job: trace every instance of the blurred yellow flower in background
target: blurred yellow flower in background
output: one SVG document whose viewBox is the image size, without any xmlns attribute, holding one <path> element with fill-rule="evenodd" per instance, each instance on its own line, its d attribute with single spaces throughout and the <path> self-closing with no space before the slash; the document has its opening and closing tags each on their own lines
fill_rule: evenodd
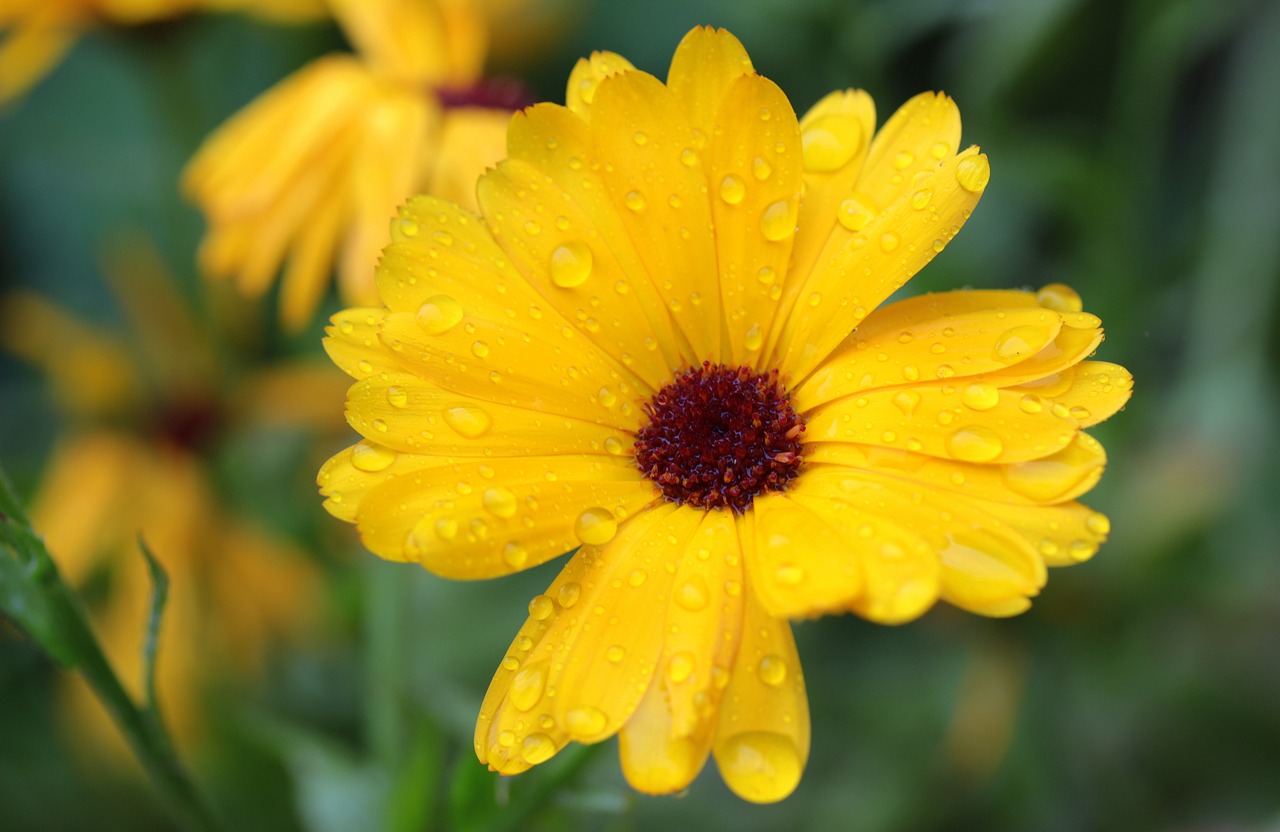
<svg viewBox="0 0 1280 832">
<path fill-rule="evenodd" d="M 336 259 L 339 293 L 348 304 L 376 303 L 373 273 L 379 251 L 389 240 L 387 228 L 397 206 L 413 193 L 427 192 L 474 207 L 474 183 L 483 169 L 504 155 L 506 125 L 512 110 L 525 103 L 523 90 L 514 84 L 482 79 L 488 28 L 481 8 L 489 5 L 460 0 L 333 0 L 332 13 L 356 49 L 357 55 L 332 55 L 313 62 L 258 98 L 209 137 L 185 169 L 183 191 L 204 211 L 209 226 L 199 252 L 200 268 L 211 277 L 232 279 L 246 295 L 265 293 L 285 261 L 280 304 L 283 325 L 295 331 L 309 322 L 326 289 Z"/>
<path fill-rule="evenodd" d="M 85 324 L 38 296 L 17 292 L 0 300 L 0 345 L 44 369 L 70 426 L 59 439 L 30 512 L 69 583 L 89 592 L 90 616 L 117 675 L 137 693 L 151 581 L 137 542 L 142 535 L 171 578 L 169 601 L 162 631 L 156 676 L 164 714 L 179 742 L 189 744 L 201 734 L 201 692 L 230 672 L 249 677 L 259 668 L 272 640 L 300 634 L 319 593 L 319 575 L 305 553 L 225 504 L 209 474 L 207 451 L 228 430 L 277 426 L 332 434 L 340 426 L 325 406 L 340 389 L 341 376 L 314 360 L 260 370 L 242 378 L 221 359 L 217 346 L 177 292 L 154 250 L 137 240 L 117 250 L 106 271 L 133 327 L 129 341 Z M 68 675 L 65 693 L 74 736 L 130 757 L 106 714 L 79 676 Z"/>
<path fill-rule="evenodd" d="M 728 786 L 746 800 L 771 803 L 792 793 L 807 760 L 811 728 L 800 663 L 787 619 L 850 611 L 886 625 L 912 621 L 940 600 L 986 616 L 1022 613 L 1046 581 L 1046 567 L 1089 559 L 1110 530 L 1107 518 L 1074 501 L 1099 479 L 1106 455 L 1084 429 L 1114 414 L 1129 397 L 1132 376 L 1120 366 L 1087 360 L 1102 340 L 1100 323 L 1064 285 L 1027 291 L 960 291 L 885 301 L 956 236 L 989 182 L 989 163 L 976 147 L 960 150 L 960 116 L 951 98 L 927 92 L 908 101 L 877 132 L 872 99 L 861 91 L 833 92 L 799 120 L 781 89 L 756 73 L 742 45 L 728 32 L 695 28 L 678 47 L 665 84 L 608 52 L 580 61 L 568 81 L 567 106 L 539 104 L 512 119 L 506 159 L 478 183 L 479 214 L 433 197 L 416 197 L 401 211 L 376 275 L 382 304 L 335 315 L 326 345 L 332 359 L 358 381 L 347 394 L 347 418 L 364 439 L 328 462 L 318 477 L 330 513 L 357 526 L 372 552 L 460 580 L 505 576 L 578 548 L 550 589 L 536 597 L 482 704 L 474 741 L 479 760 L 508 775 L 550 759 L 570 741 L 594 743 L 619 733 L 623 772 L 637 790 L 662 794 L 685 789 L 712 754 Z"/>
<path fill-rule="evenodd" d="M 169 18 L 197 10 L 246 11 L 271 19 L 297 21 L 315 18 L 324 13 L 324 0 L 0 0 L 0 89 L 0 105 L 23 94 L 50 71 L 86 29 L 98 24 L 136 25 Z"/>
</svg>

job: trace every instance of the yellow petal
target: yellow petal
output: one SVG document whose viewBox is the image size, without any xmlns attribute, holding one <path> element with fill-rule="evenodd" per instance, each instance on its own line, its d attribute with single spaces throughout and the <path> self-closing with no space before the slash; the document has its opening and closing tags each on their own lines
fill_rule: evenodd
<svg viewBox="0 0 1280 832">
<path fill-rule="evenodd" d="M 422 2 L 418 0 L 331 0 L 332 12 L 344 31 L 369 64 L 382 74 L 396 80 L 438 85 L 467 83 L 478 77 L 488 45 L 482 18 L 474 4 L 462 2 Z"/>
<path fill-rule="evenodd" d="M 1052 396 L 1053 406 L 1064 408 L 1086 428 L 1108 419 L 1124 406 L 1132 393 L 1133 377 L 1126 368 L 1107 362 L 1085 361 L 1073 367 L 1070 388 Z"/>
<path fill-rule="evenodd" d="M 802 671 L 788 622 L 770 617 L 750 589 L 746 596 L 741 644 L 723 698 L 713 751 L 720 774 L 731 790 L 741 798 L 756 803 L 772 803 L 786 798 L 798 784 L 808 757 L 810 742 L 810 722 Z"/>
<path fill-rule="evenodd" d="M 450 109 L 444 112 L 436 145 L 429 155 L 429 172 L 425 184 L 425 191 L 473 210 L 477 208 L 476 183 L 484 172 L 506 156 L 507 130 L 512 115 L 507 111 L 468 107 Z"/>
<path fill-rule="evenodd" d="M 653 610 L 669 594 L 672 578 L 670 569 L 701 521 L 701 513 L 665 504 L 631 518 L 610 542 L 582 547 L 546 592 L 530 601 L 530 617 L 514 641 L 495 676 L 482 705 L 475 736 L 477 755 L 493 769 L 505 774 L 518 773 L 549 758 L 570 740 L 596 743 L 616 733 L 632 715 L 651 682 L 662 645 L 663 627 L 654 625 Z"/>
<path fill-rule="evenodd" d="M 337 243 L 342 231 L 342 224 L 347 215 L 347 208 L 340 192 L 325 195 L 315 201 L 308 220 L 299 230 L 284 274 L 281 279 L 280 316 L 282 324 L 288 332 L 299 333 L 311 320 L 327 289 L 330 267 L 334 259 Z"/>
<path fill-rule="evenodd" d="M 1048 566 L 1069 566 L 1089 560 L 1106 539 L 1110 531 L 1110 521 L 1106 516 L 1077 502 L 1031 508 L 1003 503 L 974 500 L 974 505 L 999 520 L 1022 536 L 1043 558 Z"/>
<path fill-rule="evenodd" d="M 450 458 L 398 453 L 393 449 L 366 439 L 331 457 L 322 467 L 317 477 L 317 483 L 325 500 L 324 507 L 331 515 L 347 522 L 355 523 L 359 506 L 369 491 L 389 480 L 407 474 L 418 474 L 428 470 L 442 468 L 450 463 Z"/>
<path fill-rule="evenodd" d="M 20 22 L 5 37 L 0 46 L 0 104 L 16 99 L 52 70 L 81 35 L 81 26 L 61 24 L 50 22 L 34 21 Z"/>
<path fill-rule="evenodd" d="M 326 338 L 322 341 L 326 352 L 338 367 L 355 379 L 362 379 L 374 373 L 386 363 L 386 351 L 378 338 L 378 332 L 386 315 L 386 309 L 381 307 L 347 309 L 332 316 L 330 326 L 326 327 Z"/>
<path fill-rule="evenodd" d="M 774 316 L 794 241 L 802 180 L 799 134 L 794 112 L 782 91 L 769 80 L 751 74 L 734 81 L 725 92 L 713 124 L 710 144 L 705 153 L 719 267 L 721 298 L 728 321 L 729 360 L 736 365 L 758 366 L 765 341 L 774 323 Z"/>
<path fill-rule="evenodd" d="M 953 100 L 944 94 L 925 92 L 917 95 L 901 106 L 877 132 L 871 145 L 865 165 L 856 187 L 879 204 L 889 204 L 897 200 L 920 172 L 933 172 L 939 164 L 954 156 L 959 146 L 961 132 L 960 113 Z"/>
<path fill-rule="evenodd" d="M 580 418 L 553 415 L 532 406 L 520 407 L 475 400 L 450 392 L 415 374 L 383 372 L 366 378 L 351 387 L 347 395 L 347 420 L 358 433 L 399 452 L 457 457 L 477 457 L 576 454 L 599 454 L 618 459 L 630 459 L 634 438 L 625 431 Z"/>
<path fill-rule="evenodd" d="M 595 294 L 603 308 L 618 308 L 622 320 L 634 320 L 637 330 L 648 329 L 648 334 L 631 345 L 630 356 L 635 372 L 657 389 L 668 380 L 672 369 L 690 367 L 696 357 L 672 319 L 667 306 L 623 222 L 620 210 L 607 195 L 604 181 L 589 162 L 593 156 L 587 123 L 563 107 L 543 103 L 514 116 L 509 134 L 510 157 L 530 163 L 556 184 L 561 198 L 577 206 L 574 225 L 599 235 L 600 246 L 593 248 L 593 268 L 608 276 L 617 271 L 621 276 L 611 284 L 612 296 L 606 290 Z M 556 198 L 548 185 L 548 201 Z"/>
<path fill-rule="evenodd" d="M 743 45 L 729 31 L 708 27 L 695 27 L 683 37 L 671 61 L 666 84 L 681 102 L 692 126 L 707 136 L 712 136 L 714 124 L 726 93 L 742 75 L 755 75 L 752 63 Z"/>
<path fill-rule="evenodd" d="M 569 110 L 583 119 L 589 120 L 596 91 L 601 81 L 612 75 L 635 69 L 627 59 L 614 53 L 605 51 L 592 53 L 589 58 L 580 58 L 571 73 L 566 87 L 566 105 Z"/>
<path fill-rule="evenodd" d="M 835 399 L 869 389 L 1000 372 L 1008 365 L 997 356 L 996 346 L 1005 333 L 1015 328 L 1042 331 L 1046 343 L 1052 341 L 1062 325 L 1057 313 L 1035 307 L 1016 309 L 990 310 L 911 321 L 896 314 L 897 302 L 878 309 L 795 390 L 796 407 L 805 410 Z"/>
<path fill-rule="evenodd" d="M 618 523 L 654 500 L 654 487 L 642 478 L 632 462 L 602 456 L 554 456 L 462 460 L 393 478 L 369 489 L 356 511 L 357 524 L 366 547 L 386 559 L 418 562 L 438 575 L 457 579 L 490 578 L 535 566 L 615 529 Z M 384 478 L 377 470 L 368 476 Z"/>
<path fill-rule="evenodd" d="M 939 253 L 958 231 L 976 205 L 982 191 L 969 171 L 975 166 L 986 168 L 986 158 L 972 147 L 957 156 L 931 162 L 895 188 L 893 202 L 880 202 L 865 194 L 854 194 L 841 203 L 838 216 L 844 221 L 829 237 L 810 272 L 796 273 L 785 288 L 782 303 L 786 321 L 773 351 L 785 374 L 803 379 L 875 308 Z M 806 246 L 817 245 L 802 226 L 796 242 L 796 261 L 804 261 Z"/>
<path fill-rule="evenodd" d="M 628 783 L 639 792 L 658 795 L 678 792 L 689 786 L 701 771 L 710 752 L 714 732 L 707 730 L 691 735 L 677 734 L 673 729 L 673 717 L 667 700 L 665 675 L 656 673 L 650 683 L 650 687 L 630 718 L 619 732 L 619 754 L 623 773 Z"/>
<path fill-rule="evenodd" d="M 1070 443 L 1080 426 L 1079 420 L 1051 408 L 1027 409 L 1025 393 L 961 379 L 955 384 L 938 382 L 901 387 L 870 390 L 822 406 L 816 411 L 806 414 L 805 443 L 832 441 L 890 447 L 963 462 L 1008 463 L 1040 458 L 1056 453 Z"/>
<path fill-rule="evenodd" d="M 828 522 L 829 513 L 805 498 L 804 492 L 768 494 L 755 499 L 752 509 L 743 518 L 743 548 L 750 580 L 760 604 L 773 616 L 781 618 L 814 616 L 847 608 L 862 590 L 862 579 L 857 550 L 839 529 Z"/>
<path fill-rule="evenodd" d="M 706 180 L 697 152 L 701 150 L 678 100 L 656 79 L 640 71 L 605 78 L 596 92 L 589 131 L 603 181 L 660 294 L 694 351 L 696 360 L 720 361 L 722 354 L 720 286 Z M 695 151 L 692 165 L 684 150 Z"/>
</svg>

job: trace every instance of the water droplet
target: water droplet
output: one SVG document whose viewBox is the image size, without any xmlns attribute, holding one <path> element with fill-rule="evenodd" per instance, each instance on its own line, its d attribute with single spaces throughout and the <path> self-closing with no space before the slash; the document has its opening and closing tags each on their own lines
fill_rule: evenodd
<svg viewBox="0 0 1280 832">
<path fill-rule="evenodd" d="M 604 449 L 610 454 L 619 456 L 625 454 L 626 448 L 622 441 L 614 437 L 607 437 L 604 442 Z"/>
<path fill-rule="evenodd" d="M 995 432 L 981 425 L 961 428 L 952 433 L 946 441 L 948 451 L 956 459 L 971 462 L 988 462 L 998 457 L 1004 450 L 1003 442 Z"/>
<path fill-rule="evenodd" d="M 691 676 L 695 666 L 694 656 L 686 650 L 674 654 L 668 662 L 667 675 L 671 682 L 678 684 L 685 681 Z"/>
<path fill-rule="evenodd" d="M 628 577 L 628 583 L 632 588 L 641 586 L 647 579 L 647 573 L 643 570 L 637 569 L 632 571 Z"/>
<path fill-rule="evenodd" d="M 598 708 L 588 705 L 581 705 L 569 709 L 565 715 L 565 727 L 569 734 L 580 739 L 591 738 L 605 731 L 608 722 L 606 714 Z"/>
<path fill-rule="evenodd" d="M 637 132 L 633 135 L 633 139 L 636 145 L 641 146 L 647 145 L 648 138 L 646 134 L 642 132 Z"/>
<path fill-rule="evenodd" d="M 876 216 L 878 212 L 874 202 L 866 195 L 856 193 L 840 202 L 837 213 L 837 218 L 842 226 L 851 231 L 856 232 L 860 231 L 868 225 Z"/>
<path fill-rule="evenodd" d="M 763 337 L 760 325 L 756 323 L 746 331 L 744 338 L 744 345 L 747 350 L 753 352 L 757 351 L 763 346 Z"/>
<path fill-rule="evenodd" d="M 893 402 L 896 407 L 909 417 L 914 413 L 915 408 L 919 405 L 921 398 L 920 393 L 910 390 L 898 392 L 894 397 Z"/>
<path fill-rule="evenodd" d="M 762 657 L 757 668 L 757 675 L 763 683 L 771 687 L 780 687 L 787 677 L 787 665 L 783 658 L 773 653 Z"/>
<path fill-rule="evenodd" d="M 516 657 L 508 655 L 502 660 L 501 665 L 504 670 L 511 671 L 516 671 L 519 667 L 519 661 Z"/>
<path fill-rule="evenodd" d="M 533 708 L 542 697 L 545 687 L 547 674 L 545 663 L 539 662 L 527 666 L 517 672 L 512 681 L 509 693 L 512 704 L 521 711 L 527 711 Z"/>
<path fill-rule="evenodd" d="M 865 132 L 861 123 L 853 114 L 833 113 L 817 118 L 803 130 L 801 137 L 804 166 L 806 170 L 821 172 L 836 170 L 848 163 L 862 146 Z"/>
<path fill-rule="evenodd" d="M 398 455 L 394 450 L 366 441 L 359 443 L 352 448 L 351 461 L 353 466 L 359 470 L 371 473 L 384 470 L 394 463 Z"/>
<path fill-rule="evenodd" d="M 533 597 L 529 603 L 528 607 L 529 613 L 531 618 L 538 621 L 545 621 L 553 615 L 555 610 L 555 605 L 553 600 L 545 595 L 540 594 Z"/>
<path fill-rule="evenodd" d="M 886 232 L 880 236 L 880 247 L 883 252 L 889 253 L 897 249 L 901 241 L 899 235 L 893 232 Z"/>
<path fill-rule="evenodd" d="M 1089 532 L 1099 536 L 1105 536 L 1110 533 L 1111 525 L 1109 519 L 1104 515 L 1098 512 L 1093 512 L 1086 518 L 1085 525 Z"/>
<path fill-rule="evenodd" d="M 697 153 L 689 147 L 682 150 L 679 161 L 687 167 L 692 167 L 697 163 L 698 159 Z"/>
<path fill-rule="evenodd" d="M 434 525 L 434 529 L 438 537 L 442 540 L 447 541 L 451 541 L 456 538 L 458 527 L 456 520 L 449 518 L 438 518 Z"/>
<path fill-rule="evenodd" d="M 453 236 L 446 231 L 442 230 L 437 230 L 432 233 L 432 240 L 438 244 L 445 247 L 449 247 L 453 245 L 454 240 Z"/>
<path fill-rule="evenodd" d="M 763 285 L 770 285 L 777 279 L 776 271 L 770 267 L 766 266 L 759 269 L 757 273 L 757 280 Z"/>
<path fill-rule="evenodd" d="M 914 210 L 923 210 L 928 207 L 933 197 L 933 193 L 932 189 L 921 189 L 914 193 L 911 200 L 911 205 Z"/>
<path fill-rule="evenodd" d="M 1029 414 L 1034 414 L 1042 412 L 1044 408 L 1043 401 L 1038 396 L 1027 394 L 1020 399 L 1019 406 L 1022 411 Z"/>
<path fill-rule="evenodd" d="M 1005 364 L 1012 364 L 1030 357 L 1040 351 L 1049 340 L 1050 331 L 1042 327 L 1024 325 L 1012 328 L 998 337 L 993 350 L 993 358 Z"/>
<path fill-rule="evenodd" d="M 938 160 L 942 160 L 949 155 L 951 151 L 949 146 L 943 142 L 937 142 L 931 147 L 930 152 L 933 157 Z"/>
<path fill-rule="evenodd" d="M 634 212 L 642 211 L 646 206 L 646 201 L 643 195 L 638 191 L 632 190 L 627 193 L 624 198 L 624 203 L 628 209 Z"/>
<path fill-rule="evenodd" d="M 473 355 L 479 358 L 484 358 L 488 356 L 490 352 L 490 348 L 486 342 L 482 341 L 476 341 L 472 344 L 471 351 Z"/>
<path fill-rule="evenodd" d="M 383 419 L 374 419 L 371 424 L 373 428 L 379 432 L 384 433 L 388 432 L 389 428 L 388 424 Z"/>
<path fill-rule="evenodd" d="M 1091 558 L 1096 552 L 1098 547 L 1095 543 L 1083 540 L 1075 540 L 1068 546 L 1068 554 L 1075 562 L 1083 562 Z"/>
<path fill-rule="evenodd" d="M 754 177 L 759 181 L 764 181 L 770 178 L 773 169 L 769 162 L 762 157 L 757 157 L 753 160 L 752 167 L 752 172 Z"/>
<path fill-rule="evenodd" d="M 390 405 L 397 408 L 403 408 L 407 406 L 409 398 L 407 391 L 400 387 L 392 386 L 387 388 L 386 395 L 387 400 Z"/>
<path fill-rule="evenodd" d="M 774 577 L 776 582 L 784 586 L 795 586 L 804 581 L 806 574 L 802 568 L 794 564 L 788 563 L 778 565 L 774 572 Z"/>
<path fill-rule="evenodd" d="M 803 768 L 803 760 L 794 743 L 787 737 L 776 732 L 741 732 L 716 744 L 715 757 L 727 785 L 741 798 L 758 803 L 774 803 L 788 796 L 798 784 Z"/>
<path fill-rule="evenodd" d="M 606 651 L 605 655 L 607 660 L 615 664 L 622 661 L 625 656 L 625 649 L 619 645 L 616 644 L 609 647 Z"/>
<path fill-rule="evenodd" d="M 745 186 L 742 180 L 738 177 L 731 174 L 724 177 L 720 185 L 720 195 L 724 202 L 731 205 L 740 204 L 745 196 Z"/>
<path fill-rule="evenodd" d="M 528 561 L 528 553 L 526 547 L 517 541 L 512 541 L 505 544 L 502 550 L 501 556 L 503 560 L 508 566 L 514 570 L 522 569 Z"/>
<path fill-rule="evenodd" d="M 1045 308 L 1062 313 L 1078 313 L 1082 311 L 1083 307 L 1082 299 L 1076 291 L 1070 287 L 1060 283 L 1053 283 L 1043 287 L 1037 292 L 1036 299 L 1038 304 Z"/>
<path fill-rule="evenodd" d="M 523 227 L 526 233 L 532 236 L 540 235 L 541 229 L 541 225 L 537 222 L 533 220 L 529 220 L 524 223 Z"/>
<path fill-rule="evenodd" d="M 961 159 L 956 168 L 956 179 L 960 186 L 969 192 L 978 193 L 984 190 L 989 181 L 990 175 L 990 170 L 987 158 L 980 153 Z"/>
<path fill-rule="evenodd" d="M 504 487 L 489 487 L 482 493 L 482 504 L 485 510 L 497 517 L 508 518 L 513 517 L 518 508 L 518 502 L 515 493 Z"/>
<path fill-rule="evenodd" d="M 597 393 L 597 399 L 602 406 L 607 407 L 613 407 L 617 402 L 617 396 L 609 387 L 601 387 Z"/>
<path fill-rule="evenodd" d="M 418 325 L 429 334 L 438 335 L 450 330 L 462 320 L 464 310 L 461 304 L 455 299 L 446 295 L 437 295 L 427 299 L 419 309 L 416 318 Z"/>
<path fill-rule="evenodd" d="M 689 611 L 698 611 L 705 608 L 709 599 L 709 592 L 705 580 L 700 576 L 695 576 L 683 584 L 676 590 L 675 600 L 678 605 Z"/>
<path fill-rule="evenodd" d="M 503 730 L 498 735 L 498 741 L 499 745 L 505 748 L 511 747 L 515 742 L 515 733 L 509 730 Z"/>
<path fill-rule="evenodd" d="M 488 412 L 477 406 L 467 405 L 459 405 L 443 410 L 443 418 L 447 425 L 464 438 L 473 439 L 484 435 L 492 426 L 492 417 Z"/>
<path fill-rule="evenodd" d="M 417 235 L 420 229 L 419 224 L 413 219 L 404 218 L 400 220 L 400 230 L 403 235 L 411 238 Z"/>
<path fill-rule="evenodd" d="M 531 765 L 536 765 L 550 759 L 556 752 L 556 747 L 550 737 L 542 733 L 535 733 L 526 737 L 521 745 L 521 758 Z"/>
<path fill-rule="evenodd" d="M 365 374 L 369 374 L 373 372 L 373 366 L 371 362 L 363 359 L 358 361 L 357 366 L 360 372 Z"/>
<path fill-rule="evenodd" d="M 593 264 L 592 252 L 588 246 L 578 241 L 570 241 L 554 249 L 550 256 L 550 270 L 552 282 L 562 288 L 570 288 L 578 286 L 585 282 L 590 275 Z"/>
<path fill-rule="evenodd" d="M 963 403 L 970 408 L 977 411 L 985 411 L 994 408 L 999 402 L 999 390 L 993 385 L 981 383 L 975 383 L 967 386 L 961 397 Z"/>
<path fill-rule="evenodd" d="M 567 582 L 560 587 L 557 593 L 560 606 L 567 609 L 573 607 L 580 599 L 582 591 L 581 585 L 576 582 Z"/>
<path fill-rule="evenodd" d="M 617 534 L 617 520 L 608 509 L 600 507 L 593 507 L 584 511 L 577 517 L 574 527 L 575 534 L 584 544 L 593 545 L 602 545 L 612 539 Z"/>
<path fill-rule="evenodd" d="M 772 241 L 778 241 L 786 239 L 794 234 L 796 230 L 797 210 L 798 206 L 796 202 L 789 200 L 781 200 L 772 203 L 765 208 L 761 215 L 760 222 L 760 229 L 766 239 Z"/>
</svg>

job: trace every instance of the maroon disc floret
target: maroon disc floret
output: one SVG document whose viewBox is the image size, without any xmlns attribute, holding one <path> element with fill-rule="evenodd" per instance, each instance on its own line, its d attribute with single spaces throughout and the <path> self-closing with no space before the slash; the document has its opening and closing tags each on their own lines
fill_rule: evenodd
<svg viewBox="0 0 1280 832">
<path fill-rule="evenodd" d="M 803 423 L 790 404 L 789 395 L 779 382 L 776 369 L 762 375 L 746 368 L 707 363 L 680 373 L 644 406 L 650 421 L 637 432 L 634 457 L 642 473 L 656 484 L 667 500 L 706 509 L 730 509 L 740 514 L 750 508 L 756 495 L 783 490 L 800 471 Z"/>
</svg>

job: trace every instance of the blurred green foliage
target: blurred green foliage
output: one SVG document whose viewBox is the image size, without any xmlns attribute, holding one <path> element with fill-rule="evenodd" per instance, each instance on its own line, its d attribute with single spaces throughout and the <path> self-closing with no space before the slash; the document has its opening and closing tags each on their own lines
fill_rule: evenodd
<svg viewBox="0 0 1280 832">
<path fill-rule="evenodd" d="M 1258 0 L 904 0 L 657 0 L 588 5 L 551 51 L 502 70 L 527 76 L 541 98 L 560 100 L 571 61 L 593 49 L 610 49 L 661 75 L 678 40 L 692 24 L 725 25 L 743 40 L 761 73 L 777 81 L 801 112 L 833 87 L 862 86 L 876 98 L 882 119 L 916 91 L 943 88 L 960 103 L 967 141 L 981 144 L 992 160 L 993 182 L 965 232 L 907 290 L 1072 284 L 1109 329 L 1100 357 L 1132 369 L 1138 389 L 1128 410 L 1095 430 L 1112 457 L 1107 477 L 1086 500 L 1113 517 L 1114 536 L 1092 563 L 1056 572 L 1030 612 L 1011 620 L 985 620 L 941 608 L 905 628 L 882 628 L 848 616 L 797 625 L 815 725 L 812 757 L 798 793 L 778 806 L 752 807 L 731 796 L 710 767 L 685 797 L 650 799 L 623 785 L 613 748 L 575 749 L 531 774 L 501 782 L 473 761 L 470 737 L 476 710 L 497 660 L 556 565 L 486 584 L 451 584 L 414 569 L 377 562 L 322 513 L 304 463 L 333 449 L 262 454 L 289 437 L 236 437 L 210 451 L 210 468 L 223 495 L 299 541 L 326 564 L 331 602 L 324 637 L 306 648 L 278 652 L 262 684 L 211 691 L 216 737 L 193 762 L 235 829 L 601 829 L 1118 830 L 1273 829 L 1280 825 L 1280 561 L 1277 287 L 1280 282 L 1280 4 Z M 33 288 L 106 327 L 122 324 L 97 267 L 104 240 L 126 228 L 148 232 L 193 297 L 200 217 L 177 197 L 177 173 L 201 139 L 231 113 L 309 58 L 342 44 L 330 25 L 283 29 L 232 17 L 205 17 L 87 36 L 53 75 L 0 117 L 0 286 Z M 165 829 L 168 823 L 139 777 L 87 763 L 60 731 L 53 705 L 57 668 L 0 621 L 0 826 L 6 830 Z M 0 457 L 30 495 L 62 421 L 38 373 L 0 354 Z M 244 366 L 317 350 L 320 323 L 295 339 L 271 334 L 272 310 L 263 310 L 257 338 L 228 345 Z"/>
</svg>

